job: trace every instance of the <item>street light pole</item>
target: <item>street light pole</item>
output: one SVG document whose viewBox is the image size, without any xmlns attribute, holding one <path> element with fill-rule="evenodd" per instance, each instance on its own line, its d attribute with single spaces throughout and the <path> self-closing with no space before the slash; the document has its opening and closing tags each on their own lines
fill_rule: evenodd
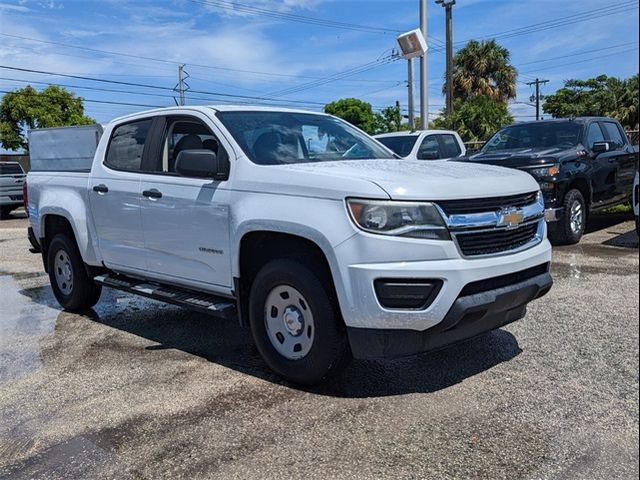
<svg viewBox="0 0 640 480">
<path fill-rule="evenodd" d="M 436 0 L 436 3 L 441 5 L 445 8 L 446 18 L 446 110 L 448 116 L 453 112 L 453 50 L 452 27 L 452 8 L 455 4 L 457 0 Z"/>
<path fill-rule="evenodd" d="M 408 69 L 408 109 L 408 125 L 411 131 L 413 131 L 415 127 L 415 115 L 414 92 L 414 78 L 413 59 L 407 59 Z"/>
<path fill-rule="evenodd" d="M 428 72 L 427 51 L 420 58 L 421 79 L 420 88 L 420 97 L 421 119 L 420 123 L 421 129 L 426 130 L 428 127 L 428 111 L 429 107 L 428 103 Z M 425 39 L 428 39 L 427 16 L 427 0 L 420 0 L 420 28 Z"/>
</svg>

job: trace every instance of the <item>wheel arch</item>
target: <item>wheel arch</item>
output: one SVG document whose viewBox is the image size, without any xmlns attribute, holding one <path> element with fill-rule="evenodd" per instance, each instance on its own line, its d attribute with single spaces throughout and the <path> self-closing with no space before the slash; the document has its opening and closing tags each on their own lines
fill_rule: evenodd
<svg viewBox="0 0 640 480">
<path fill-rule="evenodd" d="M 253 280 L 260 269 L 269 261 L 278 258 L 291 258 L 311 267 L 327 281 L 339 308 L 338 293 L 340 278 L 339 273 L 331 266 L 335 260 L 332 249 L 327 248 L 328 242 L 324 246 L 310 235 L 305 235 L 300 232 L 293 233 L 287 231 L 267 229 L 258 229 L 245 232 L 240 238 L 234 265 L 234 288 L 238 305 L 240 323 L 244 326 L 248 325 L 247 311 L 246 307 L 249 293 Z"/>
</svg>

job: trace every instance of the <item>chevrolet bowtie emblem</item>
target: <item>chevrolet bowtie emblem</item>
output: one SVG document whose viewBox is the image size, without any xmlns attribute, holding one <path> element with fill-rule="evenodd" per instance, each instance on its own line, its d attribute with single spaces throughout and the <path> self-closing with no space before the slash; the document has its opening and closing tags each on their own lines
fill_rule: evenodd
<svg viewBox="0 0 640 480">
<path fill-rule="evenodd" d="M 517 228 L 524 220 L 524 215 L 521 209 L 505 209 L 500 212 L 497 227 L 507 227 L 507 229 Z"/>
</svg>

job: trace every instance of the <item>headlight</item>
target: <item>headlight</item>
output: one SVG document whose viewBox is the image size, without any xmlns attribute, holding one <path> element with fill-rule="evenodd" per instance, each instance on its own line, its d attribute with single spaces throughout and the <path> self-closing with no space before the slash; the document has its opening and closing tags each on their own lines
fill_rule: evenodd
<svg viewBox="0 0 640 480">
<path fill-rule="evenodd" d="M 558 174 L 560 170 L 558 165 L 552 165 L 548 166 L 536 168 L 532 168 L 527 170 L 529 173 L 536 177 L 552 177 Z"/>
<path fill-rule="evenodd" d="M 347 204 L 350 215 L 355 224 L 361 229 L 368 232 L 379 234 L 427 239 L 446 240 L 450 239 L 449 233 L 437 208 L 432 203 L 410 202 L 382 201 L 358 199 L 348 199 Z"/>
</svg>

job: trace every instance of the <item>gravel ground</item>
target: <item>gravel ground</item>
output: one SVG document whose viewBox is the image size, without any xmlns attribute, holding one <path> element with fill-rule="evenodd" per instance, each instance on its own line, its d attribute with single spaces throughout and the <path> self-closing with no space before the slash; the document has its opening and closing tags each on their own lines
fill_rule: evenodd
<svg viewBox="0 0 640 480">
<path fill-rule="evenodd" d="M 61 312 L 53 297 L 39 257 L 28 252 L 24 219 L 19 216 L 0 223 L 0 478 L 262 478 L 374 478 L 599 479 L 638 478 L 638 313 L 639 309 L 638 240 L 628 216 L 602 215 L 594 217 L 590 232 L 578 246 L 555 248 L 553 270 L 556 284 L 549 295 L 531 305 L 526 318 L 505 328 L 439 352 L 388 362 L 354 362 L 341 377 L 324 387 L 304 390 L 280 381 L 263 364 L 251 342 L 249 331 L 174 307 L 112 291 L 105 291 L 99 304 L 85 316 Z"/>
</svg>

